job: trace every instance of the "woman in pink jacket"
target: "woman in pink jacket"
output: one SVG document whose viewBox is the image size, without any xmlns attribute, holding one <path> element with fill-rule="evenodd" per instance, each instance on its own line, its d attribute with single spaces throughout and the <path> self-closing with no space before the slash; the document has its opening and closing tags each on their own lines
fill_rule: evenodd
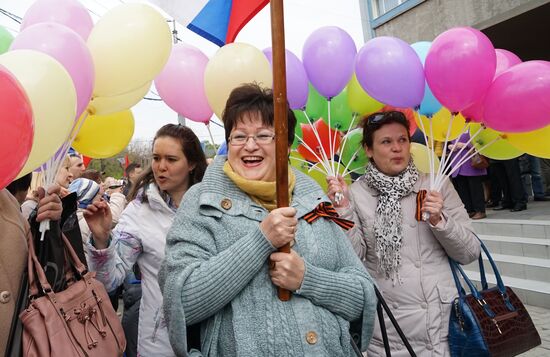
<svg viewBox="0 0 550 357">
<path fill-rule="evenodd" d="M 472 230 L 469 218 L 458 195 L 450 182 L 446 181 L 440 192 L 430 191 L 428 176 L 418 172 L 411 158 L 409 126 L 404 114 L 395 111 L 371 114 L 364 122 L 362 144 L 370 160 L 364 175 L 348 188 L 341 177 L 328 177 L 329 196 L 342 217 L 355 221 L 355 227 L 347 232 L 356 252 L 363 261 L 370 274 L 376 279 L 379 288 L 413 348 L 418 356 L 449 356 L 448 325 L 453 299 L 458 295 L 448 261 L 448 256 L 464 265 L 476 260 L 480 252 L 480 245 Z M 409 356 L 394 328 L 388 328 L 388 335 L 393 356 Z M 385 355 L 380 329 L 377 325 L 369 346 L 368 355 L 373 356 Z M 422 214 L 430 216 L 426 221 L 422 221 Z M 385 326 L 392 326 L 388 319 Z M 337 192 L 340 199 L 335 199 Z"/>
</svg>

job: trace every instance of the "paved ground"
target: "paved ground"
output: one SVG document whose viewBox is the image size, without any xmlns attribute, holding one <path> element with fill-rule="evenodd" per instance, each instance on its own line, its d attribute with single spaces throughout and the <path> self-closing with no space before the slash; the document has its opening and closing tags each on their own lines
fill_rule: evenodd
<svg viewBox="0 0 550 357">
<path fill-rule="evenodd" d="M 510 212 L 509 210 L 495 211 L 489 208 L 486 210 L 487 218 L 494 219 L 501 219 L 524 220 L 545 220 L 550 221 L 550 201 L 546 201 L 542 202 L 538 201 L 529 201 L 527 205 L 527 210 L 516 212 Z"/>
<path fill-rule="evenodd" d="M 525 357 L 546 357 L 550 356 L 550 310 L 538 307 L 530 306 L 526 306 L 527 309 L 541 337 L 542 344 L 538 347 L 532 350 L 520 355 L 520 356 Z"/>
</svg>

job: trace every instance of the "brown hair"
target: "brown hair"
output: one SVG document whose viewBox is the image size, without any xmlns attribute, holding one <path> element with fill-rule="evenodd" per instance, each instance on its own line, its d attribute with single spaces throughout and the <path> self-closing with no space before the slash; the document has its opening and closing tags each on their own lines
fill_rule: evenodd
<svg viewBox="0 0 550 357">
<path fill-rule="evenodd" d="M 157 132 L 153 141 L 153 145 L 158 138 L 165 137 L 170 137 L 176 140 L 180 143 L 183 152 L 190 166 L 195 165 L 194 169 L 189 174 L 189 187 L 201 181 L 207 166 L 205 155 L 201 147 L 199 139 L 191 129 L 185 126 L 178 124 L 167 124 L 160 128 Z M 150 165 L 137 179 L 135 185 L 132 185 L 130 192 L 128 196 L 128 201 L 132 200 L 136 197 L 137 193 L 140 189 L 144 188 L 154 181 L 154 174 Z M 147 197 L 144 191 L 143 201 L 147 203 Z"/>
<path fill-rule="evenodd" d="M 371 149 L 373 145 L 373 137 L 375 132 L 385 125 L 392 123 L 396 123 L 402 125 L 406 129 L 409 142 L 411 138 L 410 135 L 410 126 L 405 116 L 402 112 L 396 111 L 389 111 L 385 112 L 379 112 L 373 113 L 362 119 L 361 126 L 363 129 L 363 136 L 361 144 Z"/>
<path fill-rule="evenodd" d="M 234 89 L 229 96 L 222 117 L 225 128 L 225 139 L 228 143 L 230 134 L 236 123 L 242 119 L 243 114 L 250 112 L 259 114 L 264 125 L 273 127 L 274 120 L 273 94 L 271 89 L 261 87 L 255 83 L 248 83 L 240 86 Z M 294 140 L 296 122 L 296 118 L 287 101 L 288 121 L 288 142 L 290 146 Z"/>
</svg>

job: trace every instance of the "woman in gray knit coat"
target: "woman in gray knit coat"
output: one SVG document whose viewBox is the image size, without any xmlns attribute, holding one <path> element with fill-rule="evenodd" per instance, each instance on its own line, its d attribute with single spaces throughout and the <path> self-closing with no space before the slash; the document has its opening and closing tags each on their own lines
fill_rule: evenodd
<svg viewBox="0 0 550 357">
<path fill-rule="evenodd" d="M 276 209 L 275 192 L 275 151 L 272 92 L 253 84 L 247 84 L 233 90 L 227 102 L 223 117 L 228 145 L 228 156 L 218 156 L 208 169 L 201 183 L 190 188 L 183 200 L 167 239 L 166 254 L 159 280 L 164 297 L 164 306 L 172 347 L 178 356 L 197 355 L 216 356 L 354 356 L 350 342 L 349 321 L 362 319 L 362 347 L 364 351 L 372 333 L 376 300 L 372 280 L 355 254 L 342 229 L 330 219 L 322 218 L 306 221 L 303 217 L 327 201 L 318 185 L 307 176 L 289 169 L 290 207 Z M 185 338 L 186 326 L 201 322 L 201 351 L 188 352 Z M 292 111 L 288 110 L 289 144 L 293 141 L 296 120 Z M 279 301 L 276 287 L 291 290 L 292 298 L 287 302 Z M 277 248 L 291 242 L 291 254 L 279 253 Z"/>
</svg>

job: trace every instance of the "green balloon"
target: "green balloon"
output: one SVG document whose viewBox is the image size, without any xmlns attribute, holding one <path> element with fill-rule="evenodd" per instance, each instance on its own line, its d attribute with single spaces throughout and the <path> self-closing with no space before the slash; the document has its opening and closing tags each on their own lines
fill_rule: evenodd
<svg viewBox="0 0 550 357">
<path fill-rule="evenodd" d="M 355 127 L 360 120 L 359 116 L 354 113 L 349 106 L 348 101 L 348 92 L 346 88 L 342 92 L 335 97 L 331 99 L 330 104 L 330 126 L 335 129 L 341 131 L 347 131 Z M 328 125 L 328 118 L 323 118 L 323 119 Z"/>
<path fill-rule="evenodd" d="M 362 147 L 361 142 L 363 137 L 363 133 L 362 129 L 358 128 L 349 132 L 342 141 L 342 145 L 345 139 L 346 141 L 345 146 L 341 152 L 341 156 L 342 162 L 345 166 L 348 166 L 348 170 L 360 174 L 364 174 L 365 170 L 368 160 L 368 158 L 365 151 Z"/>
<path fill-rule="evenodd" d="M 4 28 L 0 26 L 0 54 L 7 52 L 14 38 L 12 34 L 7 30 Z"/>
<path fill-rule="evenodd" d="M 310 83 L 309 85 L 309 92 L 308 99 L 306 105 L 306 113 L 310 118 L 312 122 L 320 118 L 324 119 L 328 118 L 328 106 L 327 99 L 320 94 Z"/>
</svg>

